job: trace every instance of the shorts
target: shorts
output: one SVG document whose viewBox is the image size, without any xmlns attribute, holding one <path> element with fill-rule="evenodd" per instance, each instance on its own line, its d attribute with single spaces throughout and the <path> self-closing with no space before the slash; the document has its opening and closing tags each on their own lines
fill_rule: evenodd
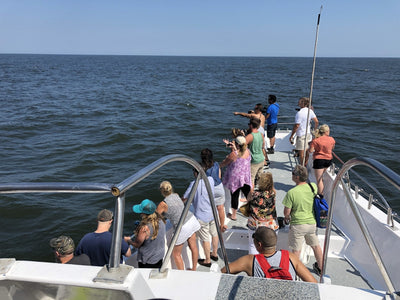
<svg viewBox="0 0 400 300">
<path fill-rule="evenodd" d="M 214 198 L 215 204 L 216 206 L 221 205 L 223 205 L 225 202 L 225 191 L 222 183 L 220 183 L 220 184 L 214 187 Z"/>
<path fill-rule="evenodd" d="M 300 251 L 302 247 L 304 239 L 305 239 L 306 244 L 312 247 L 314 246 L 318 246 L 319 244 L 319 240 L 317 234 L 316 235 L 317 229 L 316 224 L 300 224 L 298 225 L 290 225 L 289 236 L 288 234 L 289 240 L 289 247 L 294 251 Z"/>
<path fill-rule="evenodd" d="M 275 123 L 273 124 L 267 125 L 267 137 L 270 138 L 276 137 L 275 136 L 277 128 L 277 123 Z"/>
<path fill-rule="evenodd" d="M 313 169 L 324 169 L 330 167 L 332 164 L 332 160 L 320 159 L 314 159 L 313 164 Z"/>
<path fill-rule="evenodd" d="M 256 164 L 251 163 L 251 177 L 252 185 L 254 188 L 255 181 L 256 175 L 257 177 L 258 172 L 260 169 L 262 170 L 264 166 L 264 161 L 261 162 Z"/>
<path fill-rule="evenodd" d="M 198 232 L 197 230 L 197 235 L 200 240 L 203 241 L 208 241 L 211 239 L 209 238 L 217 235 L 217 231 L 215 223 L 215 221 L 213 220 L 209 222 L 204 222 L 200 220 L 198 220 L 201 226 L 200 230 Z"/>
<path fill-rule="evenodd" d="M 301 136 L 301 137 L 298 136 L 296 137 L 295 150 L 304 150 L 304 146 L 306 142 L 305 136 Z M 308 142 L 311 141 L 311 134 L 308 134 L 307 136 L 308 138 L 307 137 L 306 151 L 309 147 Z"/>
</svg>

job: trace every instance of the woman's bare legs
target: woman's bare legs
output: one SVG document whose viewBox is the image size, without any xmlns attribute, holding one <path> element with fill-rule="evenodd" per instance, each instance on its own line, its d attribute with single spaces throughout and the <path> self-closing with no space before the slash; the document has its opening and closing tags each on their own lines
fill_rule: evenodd
<svg viewBox="0 0 400 300">
<path fill-rule="evenodd" d="M 192 253 L 192 269 L 190 269 L 196 272 L 199 253 L 198 249 L 197 244 L 196 234 L 195 233 L 187 240 L 188 244 L 188 245 Z"/>
<path fill-rule="evenodd" d="M 180 270 L 184 270 L 184 265 L 181 253 L 182 253 L 183 245 L 185 244 L 180 244 L 182 245 L 175 245 L 172 252 L 172 256 L 174 260 L 176 267 Z"/>
<path fill-rule="evenodd" d="M 314 169 L 315 173 L 315 175 L 317 183 L 318 190 L 317 193 L 323 195 L 324 186 L 323 179 L 323 175 L 326 170 L 326 168 L 322 169 Z"/>
<path fill-rule="evenodd" d="M 225 224 L 225 213 L 224 204 L 220 205 L 217 205 L 217 209 L 219 217 L 220 224 L 221 228 L 221 231 L 224 232 L 227 228 L 227 226 Z"/>
</svg>

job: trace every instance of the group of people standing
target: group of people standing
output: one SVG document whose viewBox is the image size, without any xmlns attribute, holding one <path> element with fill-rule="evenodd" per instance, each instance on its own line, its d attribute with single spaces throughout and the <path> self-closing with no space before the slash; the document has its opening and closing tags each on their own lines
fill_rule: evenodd
<svg viewBox="0 0 400 300">
<path fill-rule="evenodd" d="M 222 140 L 231 151 L 221 163 L 214 161 L 212 150 L 205 148 L 200 152 L 200 164 L 207 176 L 214 197 L 221 232 L 226 231 L 225 216 L 236 221 L 240 192 L 246 197 L 249 235 L 249 256 L 233 263 L 230 269 L 238 272 L 245 271 L 252 275 L 261 272 L 261 262 L 256 264 L 253 256 L 262 253 L 267 261 L 274 262 L 281 259 L 281 253 L 276 257 L 276 237 L 279 227 L 275 205 L 276 194 L 272 174 L 264 171 L 271 165 L 267 154 L 274 154 L 275 138 L 277 127 L 279 108 L 275 95 L 268 95 L 269 105 L 264 116 L 262 105 L 258 103 L 253 110 L 246 113 L 235 112 L 234 114 L 249 118 L 247 133 L 236 128 L 232 129 L 232 140 Z M 159 188 L 164 199 L 157 205 L 148 198 L 131 208 L 142 217 L 132 236 L 125 236 L 121 245 L 121 256 L 131 256 L 131 246 L 138 249 L 137 259 L 140 268 L 160 268 L 165 254 L 165 220 L 169 219 L 175 232 L 187 201 L 191 193 L 196 180 L 192 180 L 182 197 L 175 193 L 170 181 L 162 181 Z M 289 238 L 289 245 L 293 253 L 283 255 L 291 261 L 292 273 L 294 269 L 305 281 L 313 281 L 299 260 L 300 251 L 304 239 L 313 250 L 316 258 L 314 269 L 318 272 L 322 263 L 322 251 L 316 234 L 315 219 L 312 208 L 314 196 L 311 187 L 307 183 L 308 177 L 307 168 L 299 164 L 293 170 L 292 179 L 297 186 L 288 191 L 283 201 L 285 222 L 290 223 Z M 211 267 L 211 260 L 217 261 L 218 237 L 210 200 L 204 180 L 200 178 L 198 187 L 193 197 L 192 208 L 188 213 L 184 221 L 172 252 L 172 257 L 177 269 L 185 269 L 182 255 L 183 246 L 186 241 L 192 253 L 192 270 L 196 270 L 197 263 L 207 267 Z M 309 98 L 300 98 L 298 104 L 300 108 L 296 115 L 295 124 L 289 138 L 292 144 L 296 135 L 295 149 L 298 151 L 300 162 L 308 159 L 308 153 L 313 152 L 313 165 L 317 182 L 316 188 L 319 195 L 323 198 L 323 173 L 330 166 L 332 159 L 332 151 L 335 144 L 327 125 L 318 126 L 318 120 L 313 110 L 308 108 Z M 111 234 L 109 230 L 113 221 L 112 211 L 102 210 L 97 217 L 98 225 L 97 230 L 84 236 L 75 250 L 70 238 L 63 236 L 51 240 L 50 244 L 60 262 L 88 264 L 100 266 L 108 264 L 111 245 Z M 225 188 L 230 192 L 231 204 L 231 212 L 226 215 L 225 208 Z M 312 140 L 309 120 L 313 120 L 317 129 Z M 202 242 L 205 258 L 199 258 L 198 239 Z M 270 147 L 266 148 L 264 127 L 267 122 L 267 135 Z M 200 175 L 197 169 L 193 169 L 194 178 Z M 59 245 L 67 244 L 67 251 Z M 71 254 L 73 259 L 63 259 Z"/>
<path fill-rule="evenodd" d="M 279 227 L 276 221 L 275 199 L 276 193 L 273 183 L 272 174 L 268 172 L 258 173 L 257 184 L 247 196 L 248 205 L 249 255 L 240 258 L 229 265 L 230 271 L 235 274 L 243 271 L 252 276 L 269 277 L 268 270 L 262 267 L 266 260 L 268 266 L 273 264 L 277 265 L 284 260 L 289 260 L 290 264 L 288 277 L 293 278 L 293 266 L 299 277 L 306 281 L 316 282 L 315 280 L 299 259 L 303 241 L 312 248 L 316 261 L 313 266 L 314 271 L 320 275 L 323 257 L 317 234 L 316 223 L 313 208 L 315 194 L 313 190 L 317 189 L 319 197 L 323 198 L 323 175 L 332 162 L 332 151 L 336 142 L 330 135 L 329 125 L 318 126 L 318 120 L 314 112 L 310 107 L 310 99 L 303 97 L 297 102 L 300 108 L 296 115 L 292 132 L 289 138 L 290 142 L 294 144 L 299 157 L 300 164 L 296 166 L 292 172 L 292 181 L 297 185 L 290 190 L 283 199 L 284 211 L 284 220 L 286 224 L 290 224 L 289 233 L 289 247 L 292 251 L 289 256 L 282 251 L 276 251 L 276 239 Z M 306 167 L 309 153 L 313 153 L 313 167 L 317 183 L 307 183 L 308 177 L 308 172 Z M 268 153 L 274 153 L 275 138 L 271 139 L 272 135 L 268 135 L 271 147 L 267 149 Z M 315 124 L 314 139 L 311 130 L 311 119 Z M 275 108 L 271 101 L 268 110 Z M 234 113 L 243 116 L 252 117 L 242 113 Z M 260 253 L 265 257 L 260 260 Z M 267 135 L 269 127 L 267 122 Z M 293 140 L 296 134 L 296 142 Z M 221 271 L 226 272 L 225 267 Z"/>
</svg>

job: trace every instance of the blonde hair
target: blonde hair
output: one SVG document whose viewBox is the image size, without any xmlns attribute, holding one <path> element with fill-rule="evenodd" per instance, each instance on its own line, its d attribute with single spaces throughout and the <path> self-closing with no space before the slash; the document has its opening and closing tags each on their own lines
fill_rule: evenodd
<svg viewBox="0 0 400 300">
<path fill-rule="evenodd" d="M 242 130 L 238 128 L 232 128 L 231 130 L 233 138 L 235 138 L 239 136 L 244 136 L 243 130 Z"/>
<path fill-rule="evenodd" d="M 136 228 L 135 233 L 137 235 L 142 227 L 148 224 L 150 222 L 153 228 L 153 234 L 151 238 L 151 240 L 153 240 L 157 237 L 159 229 L 159 220 L 161 219 L 165 224 L 165 221 L 159 213 L 155 212 L 154 213 L 149 215 L 145 214 L 141 215 L 143 216 L 141 221 L 138 227 Z"/>
<path fill-rule="evenodd" d="M 160 188 L 161 193 L 165 198 L 173 193 L 173 189 L 172 184 L 168 181 L 163 181 L 162 183 L 161 181 Z"/>
<path fill-rule="evenodd" d="M 247 147 L 248 147 L 246 143 L 242 144 L 238 144 L 235 140 L 235 144 L 236 143 L 239 154 L 239 157 L 241 157 L 245 154 Z"/>
<path fill-rule="evenodd" d="M 330 129 L 328 125 L 327 124 L 323 124 L 318 127 L 318 129 L 316 129 L 314 135 L 315 133 L 315 138 L 317 138 L 323 135 L 328 132 L 329 132 Z"/>
<path fill-rule="evenodd" d="M 272 174 L 271 172 L 259 172 L 258 174 L 258 178 L 257 182 L 259 190 L 261 190 L 271 192 L 273 191 L 274 187 L 273 179 Z"/>
</svg>

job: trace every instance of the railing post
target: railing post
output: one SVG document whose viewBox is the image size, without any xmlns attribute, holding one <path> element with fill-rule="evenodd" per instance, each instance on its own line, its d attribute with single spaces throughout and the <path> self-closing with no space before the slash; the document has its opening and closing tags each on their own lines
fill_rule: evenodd
<svg viewBox="0 0 400 300">
<path fill-rule="evenodd" d="M 117 197 L 116 201 L 115 206 L 113 233 L 111 250 L 110 255 L 109 266 L 109 270 L 119 267 L 120 263 L 121 255 L 121 248 L 123 229 L 124 220 L 125 200 L 125 193 L 124 193 Z"/>
<path fill-rule="evenodd" d="M 372 194 L 369 194 L 368 207 L 368 209 L 371 209 L 372 203 L 374 198 Z"/>
<path fill-rule="evenodd" d="M 392 208 L 389 208 L 387 214 L 387 224 L 392 227 L 394 227 L 393 217 L 392 212 Z"/>
</svg>

